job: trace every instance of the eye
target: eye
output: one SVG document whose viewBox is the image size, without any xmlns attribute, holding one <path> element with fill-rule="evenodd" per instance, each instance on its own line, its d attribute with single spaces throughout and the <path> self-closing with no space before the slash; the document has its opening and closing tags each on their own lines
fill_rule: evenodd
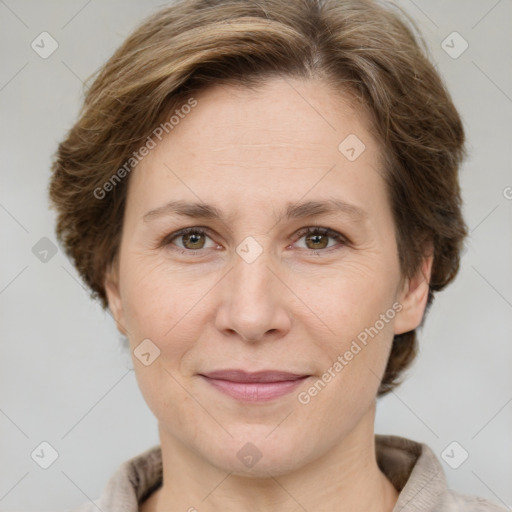
<svg viewBox="0 0 512 512">
<path fill-rule="evenodd" d="M 208 229 L 201 227 L 188 227 L 180 230 L 164 237 L 160 245 L 161 247 L 172 246 L 171 249 L 192 256 L 200 254 L 202 249 L 217 248 L 221 247 L 208 236 Z M 329 252 L 337 245 L 345 246 L 349 241 L 341 234 L 328 228 L 315 226 L 302 229 L 296 236 L 298 241 L 304 238 L 305 247 L 299 247 L 299 248 L 308 250 L 314 254 L 319 255 L 323 252 Z M 329 244 L 329 238 L 338 243 Z M 210 245 L 207 245 L 207 240 L 210 240 Z"/>
<path fill-rule="evenodd" d="M 306 246 L 302 248 L 308 249 L 318 254 L 326 249 L 330 249 L 337 244 L 334 244 L 329 245 L 329 237 L 342 245 L 346 245 L 348 242 L 344 236 L 339 233 L 328 228 L 325 228 L 316 226 L 307 228 L 298 232 L 299 240 L 303 238 Z"/>
<path fill-rule="evenodd" d="M 163 246 L 170 245 L 174 245 L 179 252 L 185 253 L 193 255 L 202 249 L 217 247 L 217 246 L 212 240 L 212 245 L 206 247 L 206 239 L 212 239 L 207 235 L 207 231 L 203 228 L 199 227 L 193 227 L 189 228 L 185 228 L 164 238 L 161 245 Z"/>
</svg>

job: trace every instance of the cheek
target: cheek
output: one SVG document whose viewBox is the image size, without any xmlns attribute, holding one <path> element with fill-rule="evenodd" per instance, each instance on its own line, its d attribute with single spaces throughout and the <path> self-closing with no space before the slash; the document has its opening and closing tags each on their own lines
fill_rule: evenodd
<svg viewBox="0 0 512 512">
<path fill-rule="evenodd" d="M 134 337 L 145 337 L 153 339 L 156 343 L 176 334 L 176 329 L 183 333 L 194 326 L 190 319 L 194 316 L 195 306 L 205 294 L 205 283 L 200 279 L 194 279 L 188 273 L 178 272 L 165 261 L 153 262 L 148 262 L 140 258 L 127 259 L 123 281 L 123 307 L 128 328 Z"/>
<path fill-rule="evenodd" d="M 195 346 L 207 321 L 208 299 L 207 291 L 215 285 L 211 278 L 194 278 L 193 272 L 178 272 L 165 261 L 151 264 L 134 257 L 125 267 L 123 293 L 123 306 L 129 332 L 129 338 L 136 375 L 140 388 L 148 404 L 155 414 L 159 407 L 163 407 L 167 410 L 174 410 L 177 396 L 182 404 L 190 399 L 176 381 L 181 381 L 182 375 L 189 375 L 197 366 L 197 356 Z M 160 350 L 159 357 L 147 368 L 137 360 L 133 352 L 144 339 L 150 339 Z"/>
<path fill-rule="evenodd" d="M 324 418 L 326 431 L 338 431 L 343 427 L 349 429 L 354 426 L 354 422 L 364 414 L 375 400 L 386 365 L 393 338 L 392 320 L 393 308 L 385 308 L 375 307 L 370 310 L 367 303 L 363 313 L 357 317 L 346 315 L 337 320 L 336 331 L 340 336 L 330 337 L 329 341 L 317 342 L 322 361 L 318 366 L 321 373 L 297 398 L 299 403 L 304 405 L 311 417 Z M 388 311 L 387 322 L 380 319 L 380 313 L 385 315 Z"/>
<path fill-rule="evenodd" d="M 193 398 L 188 390 L 189 386 L 181 383 L 182 379 L 178 371 L 172 367 L 166 356 L 160 356 L 151 366 L 146 367 L 135 361 L 134 365 L 136 378 L 141 393 L 148 407 L 164 428 L 169 428 L 172 435 L 176 435 L 184 441 L 189 442 L 197 437 L 203 427 L 205 420 L 205 414 L 200 402 Z"/>
<path fill-rule="evenodd" d="M 392 265 L 387 270 L 374 261 L 352 263 L 347 261 L 338 269 L 330 270 L 328 274 L 306 277 L 295 282 L 296 293 L 306 298 L 305 303 L 322 321 L 322 329 L 327 336 L 324 340 L 328 339 L 335 340 L 334 345 L 343 344 L 349 339 L 356 337 L 364 329 L 374 325 L 377 320 L 392 306 L 395 300 L 398 273 Z M 379 330 L 392 331 L 392 318 L 387 318 L 388 322 Z M 311 282 L 316 283 L 312 287 Z"/>
<path fill-rule="evenodd" d="M 149 264 L 140 258 L 127 258 L 123 276 L 123 306 L 127 324 L 134 368 L 137 381 L 142 394 L 149 408 L 157 418 L 172 418 L 171 423 L 186 430 L 199 421 L 194 419 L 198 413 L 192 399 L 183 389 L 181 365 L 189 352 L 193 349 L 193 340 L 197 339 L 197 330 L 200 323 L 194 320 L 201 309 L 199 299 L 204 295 L 198 282 L 191 286 L 185 286 L 183 276 L 170 270 L 164 263 Z M 148 366 L 139 361 L 133 351 L 146 339 L 151 340 L 160 350 L 158 357 Z M 184 407 L 190 409 L 187 418 L 182 414 Z"/>
<path fill-rule="evenodd" d="M 311 303 L 322 321 L 322 336 L 315 328 L 310 331 L 309 336 L 321 357 L 320 371 L 324 371 L 322 381 L 328 381 L 324 398 L 333 403 L 335 409 L 346 406 L 349 401 L 353 407 L 358 407 L 358 400 L 370 400 L 374 397 L 386 365 L 393 338 L 393 328 L 398 306 L 395 300 L 395 279 L 398 275 L 396 269 L 390 268 L 387 273 L 376 265 L 368 265 L 363 268 L 353 266 L 352 271 L 340 272 L 325 281 L 320 293 L 310 294 Z M 323 390 L 321 381 L 317 387 Z M 316 391 L 312 389 L 313 396 Z"/>
</svg>

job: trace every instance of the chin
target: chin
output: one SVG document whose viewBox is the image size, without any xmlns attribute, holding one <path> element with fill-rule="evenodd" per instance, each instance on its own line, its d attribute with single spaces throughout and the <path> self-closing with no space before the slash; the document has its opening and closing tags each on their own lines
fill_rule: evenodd
<svg viewBox="0 0 512 512">
<path fill-rule="evenodd" d="M 254 429 L 246 433 L 241 432 L 231 438 L 227 438 L 224 443 L 216 443 L 215 446 L 210 446 L 205 455 L 212 465 L 222 470 L 236 475 L 257 478 L 267 478 L 290 473 L 300 468 L 314 458 L 314 447 L 308 447 L 305 442 L 295 440 L 289 435 L 271 437 L 276 433 L 267 436 L 271 430 L 265 425 L 265 429 L 260 429 L 259 435 L 255 435 Z"/>
</svg>

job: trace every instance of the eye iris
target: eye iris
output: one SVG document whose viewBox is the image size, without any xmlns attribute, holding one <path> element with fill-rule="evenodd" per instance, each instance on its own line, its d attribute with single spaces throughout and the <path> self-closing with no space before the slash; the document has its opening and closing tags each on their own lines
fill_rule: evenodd
<svg viewBox="0 0 512 512">
<path fill-rule="evenodd" d="M 183 235 L 183 242 L 185 247 L 192 249 L 198 249 L 202 248 L 202 245 L 204 245 L 204 237 L 202 234 L 196 233 L 190 233 L 192 234 L 187 234 Z M 194 247 L 187 247 L 187 243 L 191 243 Z"/>
<path fill-rule="evenodd" d="M 312 241 L 313 239 L 313 244 L 317 244 L 319 239 L 323 237 L 325 243 L 321 244 L 323 243 L 320 242 L 321 247 L 316 246 L 311 248 L 314 249 L 325 248 L 327 245 L 327 236 L 323 234 L 311 234 L 307 236 L 306 237 L 306 241 Z"/>
<path fill-rule="evenodd" d="M 199 232 L 193 232 L 191 233 L 186 233 L 182 235 L 183 244 L 186 248 L 194 250 L 203 248 L 205 240 L 204 239 L 204 234 Z M 306 236 L 306 244 L 310 249 L 322 249 L 328 246 L 328 235 L 321 233 L 311 233 Z M 310 247 L 309 246 L 310 242 L 314 247 Z"/>
</svg>

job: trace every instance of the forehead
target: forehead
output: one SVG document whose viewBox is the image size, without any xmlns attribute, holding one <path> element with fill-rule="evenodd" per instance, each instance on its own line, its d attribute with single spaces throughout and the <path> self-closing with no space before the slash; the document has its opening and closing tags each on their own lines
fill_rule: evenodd
<svg viewBox="0 0 512 512">
<path fill-rule="evenodd" d="M 185 115 L 180 116 L 180 121 L 136 168 L 131 177 L 131 195 L 137 195 L 137 204 L 160 206 L 172 199 L 198 200 L 205 196 L 230 197 L 231 203 L 236 202 L 236 195 L 247 201 L 260 204 L 272 196 L 273 203 L 281 197 L 287 200 L 303 195 L 314 189 L 321 194 L 341 186 L 347 189 L 374 189 L 381 165 L 380 150 L 371 133 L 371 126 L 366 115 L 355 103 L 352 96 L 334 90 L 323 82 L 279 78 L 271 80 L 254 90 L 236 86 L 219 85 L 211 87 L 194 95 L 197 105 Z"/>
<path fill-rule="evenodd" d="M 306 149 L 313 144 L 317 144 L 317 149 L 328 148 L 336 150 L 341 137 L 349 130 L 357 131 L 363 138 L 372 128 L 361 105 L 357 104 L 353 94 L 342 90 L 336 90 L 321 80 L 301 80 L 289 78 L 273 78 L 253 90 L 237 85 L 216 85 L 201 91 L 195 95 L 198 105 L 172 132 L 177 143 L 182 137 L 189 141 L 194 137 L 195 142 L 217 152 L 225 151 L 230 142 L 249 150 L 258 151 L 258 144 L 272 146 L 275 151 L 281 147 L 285 150 L 286 143 L 295 150 L 300 150 L 302 144 L 306 142 Z M 200 140 L 203 135 L 208 137 L 204 140 Z"/>
</svg>

